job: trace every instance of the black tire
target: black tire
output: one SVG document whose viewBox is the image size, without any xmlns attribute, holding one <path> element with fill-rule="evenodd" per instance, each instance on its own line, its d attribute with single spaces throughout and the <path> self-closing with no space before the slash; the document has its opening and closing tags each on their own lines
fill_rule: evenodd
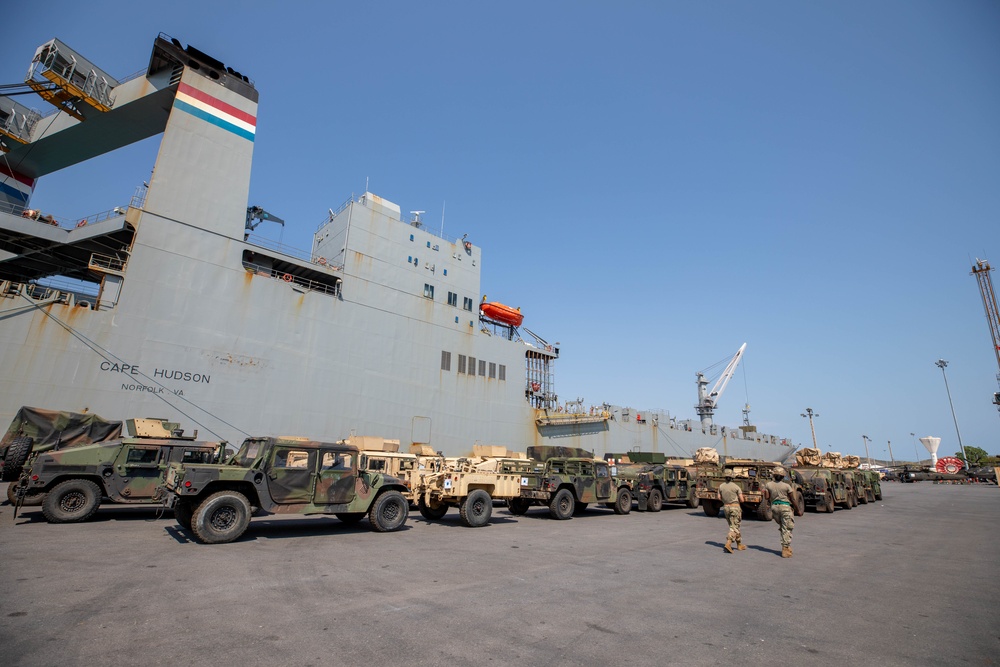
<svg viewBox="0 0 1000 667">
<path fill-rule="evenodd" d="M 687 507 L 692 508 L 692 509 L 697 508 L 700 504 L 700 500 L 697 496 L 693 490 L 689 495 L 687 499 Z"/>
<path fill-rule="evenodd" d="M 174 507 L 174 518 L 181 527 L 187 530 L 191 530 L 195 507 L 192 501 L 182 500 L 178 500 Z"/>
<path fill-rule="evenodd" d="M 655 488 L 650 490 L 647 500 L 647 511 L 654 512 L 658 512 L 662 510 L 663 504 L 663 493 L 658 489 Z"/>
<path fill-rule="evenodd" d="M 631 491 L 627 488 L 622 488 L 618 490 L 618 495 L 614 507 L 614 511 L 616 514 L 623 515 L 629 514 L 632 508 L 633 497 Z"/>
<path fill-rule="evenodd" d="M 392 532 L 398 530 L 405 524 L 408 517 L 408 503 L 400 491 L 390 490 L 381 494 L 374 502 L 369 509 L 368 515 L 372 529 L 378 532 Z"/>
<path fill-rule="evenodd" d="M 793 493 L 792 503 L 793 511 L 793 515 L 800 517 L 804 515 L 805 511 L 805 504 L 802 492 L 797 491 Z"/>
<path fill-rule="evenodd" d="M 857 497 L 859 503 L 865 505 L 869 503 L 868 490 L 863 488 L 861 495 L 860 493 Z"/>
<path fill-rule="evenodd" d="M 710 499 L 701 500 L 701 505 L 705 515 L 711 518 L 715 518 L 718 517 L 721 506 L 721 502 Z"/>
<path fill-rule="evenodd" d="M 756 515 L 758 520 L 763 521 L 769 521 L 773 520 L 773 513 L 771 505 L 766 501 L 761 501 L 756 508 Z"/>
<path fill-rule="evenodd" d="M 564 488 L 556 492 L 550 500 L 549 507 L 550 516 L 554 519 L 561 520 L 565 520 L 569 519 L 573 516 L 575 508 L 575 498 L 570 490 Z"/>
<path fill-rule="evenodd" d="M 206 544 L 216 544 L 232 542 L 244 534 L 250 523 L 251 511 L 250 503 L 246 496 L 236 491 L 225 490 L 214 493 L 197 506 L 193 514 L 191 530 L 199 541 Z"/>
<path fill-rule="evenodd" d="M 24 436 L 15 438 L 8 447 L 3 459 L 4 463 L 2 474 L 0 481 L 4 481 L 13 482 L 18 480 L 21 474 L 24 465 L 30 454 L 33 443 L 33 438 Z"/>
<path fill-rule="evenodd" d="M 849 499 L 851 504 L 851 508 L 857 507 L 858 503 L 858 498 L 856 492 L 852 492 L 850 493 L 849 494 Z"/>
<path fill-rule="evenodd" d="M 822 512 L 823 511 L 827 513 L 833 513 L 835 510 L 835 502 L 833 494 L 829 491 L 827 491 L 824 496 L 825 500 Z"/>
<path fill-rule="evenodd" d="M 845 496 L 845 500 L 836 505 L 842 509 L 850 510 L 853 506 L 851 502 L 851 494 L 849 493 Z"/>
<path fill-rule="evenodd" d="M 460 516 L 462 523 L 469 527 L 481 527 L 488 524 L 492 513 L 492 498 L 488 492 L 482 489 L 475 489 L 465 498 L 460 507 Z"/>
<path fill-rule="evenodd" d="M 67 523 L 84 521 L 92 517 L 99 507 L 102 496 L 101 488 L 92 481 L 84 479 L 70 479 L 57 484 L 51 491 L 46 494 L 42 504 L 42 512 L 48 522 L 53 523 Z"/>
<path fill-rule="evenodd" d="M 879 492 L 875 492 L 874 495 L 875 500 L 877 501 L 881 501 L 883 497 L 881 493 Z"/>
<path fill-rule="evenodd" d="M 434 521 L 442 519 L 447 513 L 449 509 L 448 505 L 442 502 L 438 507 L 434 508 L 426 504 L 426 503 L 422 497 L 418 502 L 418 510 L 423 518 Z"/>
<path fill-rule="evenodd" d="M 508 510 L 512 515 L 519 516 L 525 515 L 532 503 L 529 499 L 521 498 L 512 498 L 507 500 Z"/>
<path fill-rule="evenodd" d="M 358 523 L 366 517 L 365 512 L 352 512 L 350 513 L 336 513 L 335 515 L 337 519 L 346 524 L 353 525 Z"/>
</svg>

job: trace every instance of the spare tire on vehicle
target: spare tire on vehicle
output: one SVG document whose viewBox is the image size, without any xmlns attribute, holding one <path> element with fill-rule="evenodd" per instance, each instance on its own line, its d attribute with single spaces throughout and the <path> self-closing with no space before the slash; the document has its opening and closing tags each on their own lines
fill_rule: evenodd
<svg viewBox="0 0 1000 667">
<path fill-rule="evenodd" d="M 14 439 L 8 447 L 3 459 L 4 465 L 3 465 L 1 481 L 13 482 L 18 480 L 32 448 L 33 438 L 22 436 Z"/>
</svg>

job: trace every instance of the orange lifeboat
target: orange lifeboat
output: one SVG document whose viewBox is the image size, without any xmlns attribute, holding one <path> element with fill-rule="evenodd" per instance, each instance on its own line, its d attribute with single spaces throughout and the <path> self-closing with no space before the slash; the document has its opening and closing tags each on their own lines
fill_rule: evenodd
<svg viewBox="0 0 1000 667">
<path fill-rule="evenodd" d="M 520 326 L 523 321 L 523 316 L 519 309 L 515 309 L 497 302 L 483 302 L 480 307 L 481 314 L 492 320 L 506 325 L 515 327 Z"/>
</svg>

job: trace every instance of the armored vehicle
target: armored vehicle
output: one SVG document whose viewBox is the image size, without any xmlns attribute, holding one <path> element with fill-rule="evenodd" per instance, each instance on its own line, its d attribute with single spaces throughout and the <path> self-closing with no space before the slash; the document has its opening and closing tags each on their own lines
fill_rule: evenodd
<svg viewBox="0 0 1000 667">
<path fill-rule="evenodd" d="M 486 525 L 492 516 L 493 500 L 520 501 L 523 478 L 534 471 L 534 462 L 525 459 L 505 457 L 461 458 L 442 471 L 425 476 L 422 481 L 419 509 L 422 516 L 429 520 L 440 520 L 451 507 L 458 507 L 462 524 L 471 527 L 480 527 Z"/>
<path fill-rule="evenodd" d="M 881 499 L 880 486 L 878 482 L 878 476 L 875 472 L 873 482 L 871 471 L 862 470 L 858 468 L 855 468 L 844 471 L 853 478 L 852 479 L 857 499 L 860 504 L 867 504 Z"/>
<path fill-rule="evenodd" d="M 345 523 L 356 523 L 367 516 L 372 529 L 379 532 L 396 531 L 404 525 L 408 516 L 408 503 L 403 494 L 407 488 L 398 478 L 359 467 L 360 449 L 344 442 L 328 443 L 296 438 L 248 438 L 228 463 L 211 465 L 175 464 L 169 467 L 161 493 L 164 505 L 173 507 L 178 524 L 192 532 L 201 543 L 227 543 L 239 538 L 248 528 L 252 513 L 269 514 L 332 514 Z"/>
<path fill-rule="evenodd" d="M 533 446 L 527 448 L 527 455 L 533 462 L 531 471 L 523 474 L 521 480 L 520 496 L 509 501 L 508 506 L 512 514 L 523 515 L 533 503 L 548 505 L 550 515 L 555 519 L 565 520 L 582 511 L 591 503 L 601 503 L 614 510 L 616 514 L 628 514 L 631 510 L 633 494 L 629 487 L 616 476 L 617 471 L 608 462 L 594 458 L 591 452 L 576 448 L 548 446 Z"/>
<path fill-rule="evenodd" d="M 170 463 L 209 463 L 219 461 L 225 454 L 225 443 L 196 441 L 195 436 L 185 437 L 176 422 L 147 419 L 128 419 L 126 423 L 128 437 L 37 453 L 26 466 L 17 485 L 16 492 L 20 504 L 41 504 L 44 517 L 51 523 L 81 522 L 92 517 L 105 497 L 111 503 L 152 503 L 155 489 L 162 484 L 165 471 Z"/>
<path fill-rule="evenodd" d="M 812 508 L 818 512 L 832 513 L 836 506 L 846 509 L 850 509 L 857 505 L 857 499 L 855 493 L 854 478 L 850 471 L 834 468 L 819 466 L 799 466 L 791 469 L 796 480 L 802 487 L 805 505 Z"/>
<path fill-rule="evenodd" d="M 693 508 L 698 506 L 699 502 L 694 481 L 691 477 L 689 469 L 683 465 L 660 464 L 617 464 L 619 478 L 626 481 L 634 493 L 639 511 L 659 512 L 665 503 L 683 504 Z"/>
<path fill-rule="evenodd" d="M 19 478 L 24 465 L 32 454 L 55 449 L 61 449 L 113 439 L 121 436 L 122 422 L 106 420 L 95 414 L 58 411 L 26 406 L 21 406 L 0 442 L 0 481 L 16 482 Z M 13 485 L 8 487 L 8 499 L 12 501 Z"/>
<path fill-rule="evenodd" d="M 706 516 L 717 517 L 723 504 L 718 491 L 719 486 L 725 481 L 724 474 L 726 469 L 731 469 L 735 472 L 734 482 L 741 487 L 745 500 L 742 506 L 745 513 L 754 513 L 759 520 L 772 520 L 772 510 L 764 495 L 764 485 L 773 478 L 773 469 L 782 467 L 780 463 L 745 459 L 728 459 L 723 467 L 706 464 L 699 465 L 696 486 L 696 492 Z M 793 487 L 792 508 L 795 516 L 802 516 L 805 508 L 803 492 L 797 480 L 786 475 L 785 480 Z"/>
</svg>

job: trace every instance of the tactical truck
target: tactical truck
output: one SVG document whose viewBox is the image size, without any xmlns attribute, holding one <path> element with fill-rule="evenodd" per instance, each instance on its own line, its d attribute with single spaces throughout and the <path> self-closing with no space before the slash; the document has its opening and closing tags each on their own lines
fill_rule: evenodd
<svg viewBox="0 0 1000 667">
<path fill-rule="evenodd" d="M 852 509 L 857 503 L 854 491 L 854 480 L 850 472 L 841 469 L 821 466 L 798 466 L 791 469 L 796 481 L 802 486 L 804 503 L 818 512 L 832 513 L 837 506 L 846 509 Z"/>
<path fill-rule="evenodd" d="M 480 527 L 486 525 L 492 516 L 493 500 L 520 500 L 522 479 L 534 471 L 534 463 L 526 459 L 510 456 L 504 447 L 502 456 L 463 457 L 449 465 L 447 469 L 423 477 L 419 505 L 420 515 L 429 520 L 442 519 L 450 507 L 458 507 L 462 524 L 471 527 Z"/>
<path fill-rule="evenodd" d="M 741 488 L 745 501 L 742 506 L 745 513 L 753 513 L 760 520 L 768 521 L 773 519 L 771 505 L 764 497 L 764 485 L 773 478 L 774 468 L 783 467 L 779 463 L 748 459 L 727 459 L 724 465 L 703 464 L 699 466 L 696 484 L 696 494 L 706 515 L 710 517 L 718 516 L 723 504 L 718 491 L 719 486 L 725 482 L 725 470 L 732 469 L 735 474 L 733 481 Z M 794 478 L 786 475 L 785 479 L 792 487 L 791 505 L 795 516 L 803 516 L 805 505 L 802 489 Z"/>
<path fill-rule="evenodd" d="M 659 512 L 666 503 L 682 504 L 695 509 L 699 504 L 694 481 L 691 477 L 690 471 L 686 466 L 674 464 L 620 463 L 617 466 L 619 479 L 627 480 L 637 502 L 637 508 L 641 511 Z"/>
<path fill-rule="evenodd" d="M 248 528 L 253 508 L 260 514 L 334 515 L 344 523 L 356 523 L 367 516 L 372 529 L 378 532 L 396 531 L 404 525 L 408 516 L 408 503 L 403 494 L 408 490 L 399 478 L 359 467 L 360 449 L 345 442 L 331 443 L 295 438 L 248 438 L 228 464 L 203 465 L 175 464 L 169 467 L 161 494 L 165 506 L 173 507 L 178 524 L 192 532 L 198 541 L 209 544 L 230 542 L 239 538 Z"/>
<path fill-rule="evenodd" d="M 64 523 L 85 521 L 93 516 L 104 498 L 113 503 L 152 503 L 155 489 L 162 484 L 165 471 L 170 463 L 207 463 L 219 461 L 225 454 L 226 443 L 195 441 L 196 436 L 184 436 L 178 423 L 155 419 L 128 419 L 126 423 L 128 437 L 37 453 L 24 468 L 15 491 L 17 504 L 41 504 L 44 517 L 51 523 Z"/>
<path fill-rule="evenodd" d="M 606 461 L 594 458 L 592 452 L 577 448 L 549 446 L 533 446 L 527 448 L 527 455 L 533 462 L 530 472 L 523 473 L 520 484 L 520 496 L 507 502 L 511 514 L 524 515 L 531 505 L 540 504 L 548 506 L 550 516 L 555 519 L 564 520 L 585 509 L 591 503 L 601 503 L 614 510 L 616 514 L 627 514 L 631 511 L 633 495 L 627 484 L 617 478 L 615 468 Z"/>
</svg>

